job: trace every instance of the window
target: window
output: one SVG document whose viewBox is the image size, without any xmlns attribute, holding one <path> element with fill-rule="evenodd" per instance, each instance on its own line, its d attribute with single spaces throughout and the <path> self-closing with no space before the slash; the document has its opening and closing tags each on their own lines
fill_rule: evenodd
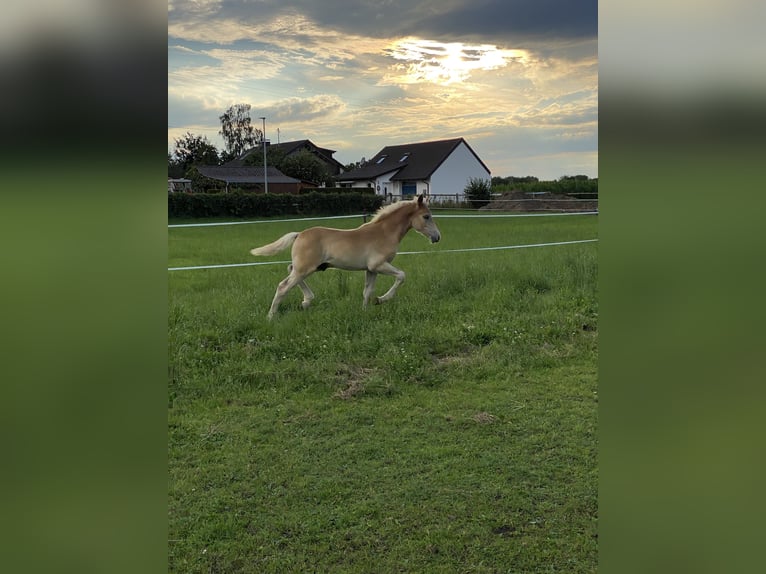
<svg viewBox="0 0 766 574">
<path fill-rule="evenodd" d="M 407 160 L 410 155 L 410 152 L 405 152 L 403 156 L 400 158 L 399 162 L 403 162 Z"/>
<path fill-rule="evenodd" d="M 376 162 L 376 164 L 381 164 L 387 157 L 386 155 L 382 155 Z"/>
</svg>

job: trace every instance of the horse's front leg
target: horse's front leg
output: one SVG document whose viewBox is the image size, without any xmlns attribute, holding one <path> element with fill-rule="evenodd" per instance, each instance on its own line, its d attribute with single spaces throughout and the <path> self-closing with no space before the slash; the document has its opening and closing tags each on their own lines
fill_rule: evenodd
<svg viewBox="0 0 766 574">
<path fill-rule="evenodd" d="M 398 288 L 405 280 L 406 276 L 403 271 L 386 262 L 379 266 L 374 270 L 378 273 L 381 273 L 385 275 L 390 275 L 395 277 L 394 283 L 388 291 L 376 299 L 377 304 L 383 303 L 394 297 Z"/>
<path fill-rule="evenodd" d="M 377 273 L 366 269 L 365 274 L 365 285 L 363 293 L 363 307 L 366 308 L 373 293 L 377 276 Z"/>
</svg>

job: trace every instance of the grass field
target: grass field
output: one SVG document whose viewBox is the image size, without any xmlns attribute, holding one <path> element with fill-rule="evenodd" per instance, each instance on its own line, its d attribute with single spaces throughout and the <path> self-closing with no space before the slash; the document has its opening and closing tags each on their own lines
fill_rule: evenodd
<svg viewBox="0 0 766 574">
<path fill-rule="evenodd" d="M 308 278 L 317 298 L 309 311 L 300 310 L 300 290 L 289 293 L 275 322 L 265 320 L 277 284 L 287 273 L 284 265 L 169 272 L 169 572 L 487 573 L 504 572 L 595 572 L 597 567 L 597 243 L 466 253 L 438 253 L 447 250 L 597 238 L 597 216 L 542 217 L 497 219 L 441 218 L 434 212 L 443 240 L 434 246 L 413 232 L 405 238 L 400 251 L 428 251 L 417 255 L 400 255 L 394 262 L 408 277 L 391 303 L 361 310 L 364 274 L 329 270 Z M 169 229 L 169 267 L 252 262 L 249 250 L 287 232 L 319 224 L 352 228 L 362 221 L 341 219 L 328 222 L 280 223 Z M 393 280 L 380 277 L 376 293 L 381 294 Z M 272 259 L 289 260 L 289 251 Z"/>
</svg>

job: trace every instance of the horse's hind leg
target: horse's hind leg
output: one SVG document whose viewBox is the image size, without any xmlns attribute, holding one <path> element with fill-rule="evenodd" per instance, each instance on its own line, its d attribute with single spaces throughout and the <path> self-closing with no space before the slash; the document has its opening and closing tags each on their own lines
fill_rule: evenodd
<svg viewBox="0 0 766 574">
<path fill-rule="evenodd" d="M 302 309 L 307 309 L 311 304 L 315 296 L 313 292 L 306 283 L 304 279 L 297 283 L 303 293 Z"/>
<path fill-rule="evenodd" d="M 365 273 L 365 285 L 363 293 L 363 307 L 366 308 L 373 293 L 376 280 L 377 276 L 377 273 L 367 270 Z"/>
<path fill-rule="evenodd" d="M 289 291 L 291 289 L 296 285 L 302 284 L 307 288 L 304 281 L 304 277 L 296 273 L 292 265 L 288 267 L 290 274 L 285 279 L 280 282 L 278 286 L 268 314 L 269 320 L 272 320 L 278 309 L 279 305 Z"/>
<path fill-rule="evenodd" d="M 303 294 L 302 308 L 307 309 L 311 304 L 315 296 L 313 292 L 304 280 L 302 280 L 297 283 Z M 287 268 L 289 273 L 292 273 L 294 264 L 290 263 Z"/>
</svg>

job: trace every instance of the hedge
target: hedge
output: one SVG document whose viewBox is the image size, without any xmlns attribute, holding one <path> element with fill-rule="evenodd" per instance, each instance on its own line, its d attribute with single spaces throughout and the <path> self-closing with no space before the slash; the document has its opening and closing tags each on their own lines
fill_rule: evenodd
<svg viewBox="0 0 766 574">
<path fill-rule="evenodd" d="M 551 181 L 522 182 L 493 185 L 492 191 L 496 193 L 518 190 L 528 192 L 546 192 L 567 195 L 580 199 L 598 199 L 598 178 L 589 180 L 571 179 Z"/>
<path fill-rule="evenodd" d="M 308 215 L 323 216 L 372 213 L 382 205 L 384 197 L 362 193 L 311 193 L 298 195 L 288 194 L 260 194 L 240 192 L 219 194 L 185 193 L 168 193 L 168 218 L 179 218 L 236 217 L 242 218 L 293 215 Z"/>
</svg>

